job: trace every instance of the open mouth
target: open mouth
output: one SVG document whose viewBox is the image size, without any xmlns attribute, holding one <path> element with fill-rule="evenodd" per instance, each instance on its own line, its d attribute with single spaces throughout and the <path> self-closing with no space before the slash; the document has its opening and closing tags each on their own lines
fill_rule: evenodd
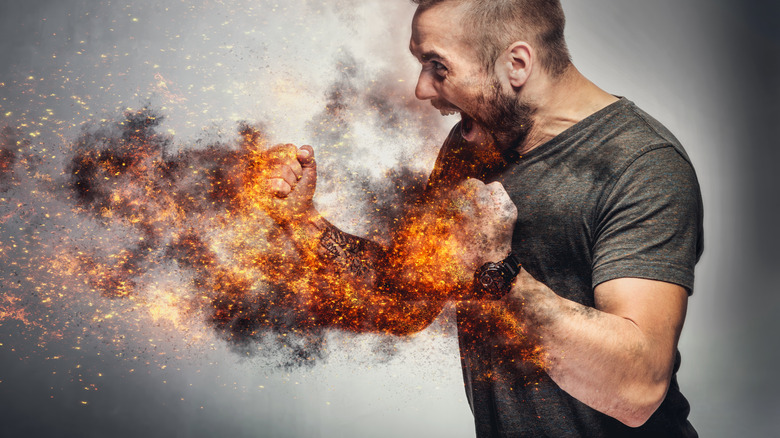
<svg viewBox="0 0 780 438">
<path fill-rule="evenodd" d="M 464 139 L 468 141 L 472 141 L 476 138 L 475 127 L 475 122 L 473 118 L 464 113 L 461 113 L 461 134 Z"/>
<path fill-rule="evenodd" d="M 432 101 L 434 107 L 439 110 L 442 116 L 448 116 L 458 114 L 461 116 L 460 128 L 462 137 L 469 142 L 473 142 L 477 140 L 481 131 L 478 124 L 473 118 L 458 108 L 450 105 L 440 105 Z"/>
</svg>

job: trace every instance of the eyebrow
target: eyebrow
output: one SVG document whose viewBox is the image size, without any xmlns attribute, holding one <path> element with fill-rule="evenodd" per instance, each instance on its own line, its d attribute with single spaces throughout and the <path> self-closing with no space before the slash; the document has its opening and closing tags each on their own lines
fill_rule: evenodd
<svg viewBox="0 0 780 438">
<path fill-rule="evenodd" d="M 425 61 L 433 59 L 440 59 L 446 61 L 446 58 L 445 58 L 436 52 L 434 51 L 429 51 L 422 54 L 421 53 L 421 58 L 424 62 Z"/>
<path fill-rule="evenodd" d="M 448 62 L 447 58 L 434 51 L 430 50 L 423 53 L 419 56 L 419 58 L 421 62 L 425 62 L 434 59 L 442 60 L 446 63 Z M 410 46 L 410 50 L 411 52 L 411 48 Z"/>
</svg>

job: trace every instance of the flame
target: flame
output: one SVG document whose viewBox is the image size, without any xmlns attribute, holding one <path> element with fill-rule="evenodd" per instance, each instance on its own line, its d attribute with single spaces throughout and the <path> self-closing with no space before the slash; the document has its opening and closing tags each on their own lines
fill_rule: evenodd
<svg viewBox="0 0 780 438">
<path fill-rule="evenodd" d="M 459 197 L 437 192 L 409 203 L 387 227 L 376 223 L 375 235 L 390 235 L 388 250 L 378 250 L 377 264 L 385 275 L 345 281 L 344 271 L 330 269 L 332 261 L 300 250 L 289 237 L 303 230 L 280 227 L 267 213 L 267 173 L 275 160 L 262 129 L 242 125 L 235 143 L 215 143 L 201 149 L 171 153 L 171 138 L 154 131 L 162 119 L 148 110 L 129 112 L 117 128 L 86 132 L 79 138 L 66 170 L 68 194 L 73 216 L 86 220 L 84 234 L 95 245 L 61 246 L 44 250 L 56 254 L 41 261 L 52 278 L 51 285 L 38 285 L 41 306 L 48 312 L 65 302 L 92 314 L 83 318 L 87 324 L 109 331 L 105 340 L 115 346 L 123 345 L 123 324 L 155 325 L 186 334 L 193 343 L 207 338 L 196 326 L 204 321 L 223 339 L 240 349 L 269 338 L 289 349 L 293 363 L 310 363 L 322 354 L 325 330 L 338 329 L 357 333 L 374 332 L 398 335 L 414 334 L 426 328 L 440 312 L 444 303 L 468 289 L 473 273 L 458 237 Z M 474 302 L 487 320 L 460 328 L 477 331 L 490 327 L 490 332 L 506 340 L 507 345 L 528 344 L 523 326 L 501 303 Z M 16 296 L 6 295 L 0 305 L 0 321 L 15 319 L 26 325 L 37 325 Z M 523 346 L 522 358 L 542 366 L 543 351 Z M 19 250 L 15 243 L 0 242 L 0 257 L 11 259 Z M 76 322 L 44 327 L 49 336 L 61 336 L 63 326 L 73 328 Z M 0 215 L 4 223 L 16 219 L 22 204 Z M 7 176 L 17 165 L 1 169 Z M 97 294 L 110 300 L 100 304 Z M 56 287 L 57 278 L 68 280 Z M 408 189 L 398 184 L 399 193 Z"/>
</svg>

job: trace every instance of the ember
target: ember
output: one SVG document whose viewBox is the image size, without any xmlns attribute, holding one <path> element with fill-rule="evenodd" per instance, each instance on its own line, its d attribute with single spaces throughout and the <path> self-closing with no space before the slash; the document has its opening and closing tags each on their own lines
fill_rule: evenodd
<svg viewBox="0 0 780 438">
<path fill-rule="evenodd" d="M 450 261 L 468 252 L 457 245 L 458 200 L 444 202 L 438 197 L 419 198 L 424 188 L 422 175 L 403 168 L 388 177 L 396 181 L 383 193 L 374 192 L 373 197 L 378 219 L 371 223 L 373 237 L 391 236 L 386 269 L 395 277 L 380 294 L 370 285 L 362 287 L 342 281 L 336 274 L 322 275 L 325 260 L 301 257 L 284 230 L 265 213 L 265 171 L 275 162 L 262 128 L 241 125 L 235 143 L 213 143 L 202 149 L 170 152 L 172 138 L 155 131 L 163 118 L 149 109 L 127 113 L 120 123 L 83 133 L 76 141 L 66 170 L 66 188 L 76 214 L 91 217 L 107 239 L 94 248 L 78 250 L 62 247 L 51 266 L 105 297 L 119 299 L 133 298 L 146 307 L 152 320 L 166 319 L 179 328 L 185 327 L 184 318 L 199 316 L 239 351 L 254 353 L 253 343 L 273 339 L 280 347 L 265 350 L 273 355 L 285 350 L 288 365 L 310 363 L 324 356 L 325 330 L 338 329 L 359 333 L 377 331 L 392 334 L 413 334 L 425 328 L 441 310 L 441 304 L 469 286 L 472 272 L 458 271 Z M 494 307 L 505 338 L 515 338 L 523 333 L 497 304 L 481 303 L 485 308 Z M 188 281 L 174 283 L 179 292 L 164 289 L 155 279 L 161 269 L 172 269 Z M 28 323 L 23 308 L 4 312 Z M 109 310 L 92 321 L 109 321 L 115 313 Z M 121 230 L 122 238 L 112 239 L 113 230 Z"/>
</svg>

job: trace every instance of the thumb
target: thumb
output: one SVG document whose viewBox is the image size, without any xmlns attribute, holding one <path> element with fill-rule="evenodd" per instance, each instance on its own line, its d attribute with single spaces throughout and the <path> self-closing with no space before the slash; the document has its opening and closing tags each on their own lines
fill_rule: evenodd
<svg viewBox="0 0 780 438">
<path fill-rule="evenodd" d="M 297 158 L 302 168 L 302 175 L 301 179 L 298 183 L 310 188 L 313 190 L 316 186 L 317 172 L 317 167 L 312 146 L 308 145 L 302 145 L 297 152 Z"/>
</svg>

